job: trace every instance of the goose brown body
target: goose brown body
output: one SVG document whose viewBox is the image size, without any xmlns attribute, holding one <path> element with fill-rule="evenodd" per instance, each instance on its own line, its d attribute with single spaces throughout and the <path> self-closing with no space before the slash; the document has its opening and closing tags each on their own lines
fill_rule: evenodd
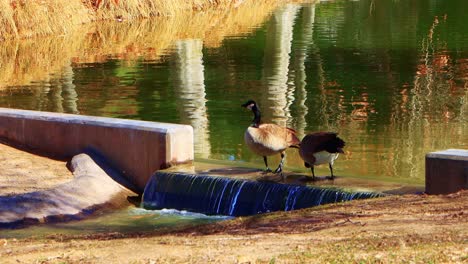
<svg viewBox="0 0 468 264">
<path fill-rule="evenodd" d="M 333 172 L 333 168 L 334 162 L 338 157 L 340 153 L 344 153 L 343 148 L 345 146 L 345 142 L 340 138 L 338 137 L 336 133 L 330 132 L 317 132 L 306 135 L 302 140 L 300 144 L 299 154 L 304 161 L 304 165 L 311 168 L 312 174 L 315 179 L 314 170 L 314 165 L 327 164 L 328 162 L 332 178 L 334 177 Z"/>
<path fill-rule="evenodd" d="M 255 101 L 251 100 L 241 106 L 253 111 L 254 117 L 251 126 L 248 127 L 244 135 L 244 139 L 246 144 L 252 152 L 263 157 L 266 167 L 266 172 L 271 171 L 268 166 L 267 157 L 276 154 L 281 154 L 281 160 L 279 165 L 275 172 L 278 173 L 282 172 L 282 168 L 285 154 L 284 151 L 289 147 L 297 147 L 300 142 L 296 135 L 296 131 L 290 128 L 284 127 L 274 124 L 261 124 L 261 113 Z"/>
<path fill-rule="evenodd" d="M 245 132 L 244 139 L 246 144 L 252 151 L 258 155 L 263 156 L 270 156 L 275 154 L 279 154 L 289 147 L 298 145 L 300 142 L 295 133 L 296 133 L 293 129 L 279 126 L 275 124 L 261 124 L 257 127 L 251 126 L 247 128 Z"/>
</svg>

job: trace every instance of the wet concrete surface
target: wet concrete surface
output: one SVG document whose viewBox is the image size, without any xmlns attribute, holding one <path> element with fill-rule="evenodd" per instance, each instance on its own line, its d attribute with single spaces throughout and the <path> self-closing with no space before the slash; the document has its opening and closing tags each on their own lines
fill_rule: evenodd
<svg viewBox="0 0 468 264">
<path fill-rule="evenodd" d="M 208 160 L 197 161 L 191 164 L 177 166 L 164 170 L 170 172 L 194 173 L 202 175 L 216 176 L 261 181 L 267 181 L 287 184 L 300 185 L 306 185 L 320 187 L 329 187 L 338 188 L 351 191 L 370 192 L 378 192 L 388 194 L 407 194 L 420 193 L 424 192 L 424 185 L 415 185 L 404 183 L 384 181 L 373 179 L 336 175 L 334 179 L 324 175 L 316 176 L 314 181 L 309 172 L 302 172 L 292 171 L 285 169 L 283 175 L 272 173 L 266 173 L 262 170 L 249 163 Z"/>
</svg>

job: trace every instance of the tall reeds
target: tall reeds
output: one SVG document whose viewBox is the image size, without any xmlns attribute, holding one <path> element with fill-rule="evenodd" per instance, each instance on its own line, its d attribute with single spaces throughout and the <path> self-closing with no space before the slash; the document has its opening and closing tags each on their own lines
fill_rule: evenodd
<svg viewBox="0 0 468 264">
<path fill-rule="evenodd" d="M 73 26 L 89 22 L 93 20 L 92 12 L 79 1 L 53 0 L 41 1 L 35 0 L 27 1 L 23 0 L 19 1 L 4 0 L 0 0 L 0 39 L 23 38 L 39 35 L 56 34 L 64 34 L 73 28 Z"/>
<path fill-rule="evenodd" d="M 110 57 L 130 61 L 142 58 L 155 61 L 159 60 L 176 40 L 187 38 L 195 38 L 203 40 L 205 47 L 216 47 L 220 45 L 225 36 L 247 34 L 259 26 L 280 3 L 276 1 L 264 0 L 250 0 L 235 8 L 222 8 L 212 9 L 202 12 L 181 11 L 165 18 L 143 19 L 136 21 L 124 21 L 120 23 L 113 21 L 94 22 L 79 26 L 60 35 L 55 34 L 37 39 L 10 39 L 0 42 L 0 92 L 7 87 L 28 85 L 32 82 L 47 81 L 51 75 L 60 74 L 63 68 L 73 64 L 77 66 L 82 63 L 104 62 Z"/>
<path fill-rule="evenodd" d="M 240 0 L 49 0 L 45 1 L 41 0 L 0 0 L 0 40 L 16 38 L 25 38 L 33 36 L 41 36 L 51 34 L 63 34 L 68 32 L 73 29 L 76 25 L 98 20 L 129 20 L 139 18 L 146 18 L 156 16 L 172 16 L 182 11 L 193 10 L 203 10 L 212 7 L 235 5 Z"/>
</svg>

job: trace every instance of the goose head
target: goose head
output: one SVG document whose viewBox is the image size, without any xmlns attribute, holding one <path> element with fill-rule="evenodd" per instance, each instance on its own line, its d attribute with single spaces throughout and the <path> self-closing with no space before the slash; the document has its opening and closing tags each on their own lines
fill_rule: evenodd
<svg viewBox="0 0 468 264">
<path fill-rule="evenodd" d="M 248 100 L 247 102 L 241 105 L 241 106 L 246 108 L 250 110 L 253 110 L 251 109 L 257 108 L 256 102 L 252 100 Z"/>
<path fill-rule="evenodd" d="M 246 108 L 252 111 L 254 115 L 254 118 L 252 122 L 252 126 L 255 127 L 259 127 L 261 118 L 261 114 L 259 109 L 255 101 L 253 100 L 248 100 L 247 102 L 241 105 L 241 106 Z"/>
</svg>

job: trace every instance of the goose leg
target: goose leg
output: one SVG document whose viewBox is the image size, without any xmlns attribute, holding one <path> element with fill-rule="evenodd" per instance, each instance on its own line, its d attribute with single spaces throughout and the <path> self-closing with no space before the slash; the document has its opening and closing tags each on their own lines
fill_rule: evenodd
<svg viewBox="0 0 468 264">
<path fill-rule="evenodd" d="M 267 173 L 271 172 L 271 170 L 268 166 L 267 157 L 265 156 L 263 156 L 264 162 L 266 166 L 266 170 L 263 172 Z"/>
<path fill-rule="evenodd" d="M 315 166 L 308 164 L 310 163 L 304 162 L 304 166 L 307 168 L 311 168 L 312 176 L 312 180 L 315 180 L 314 167 Z"/>
<path fill-rule="evenodd" d="M 285 155 L 282 151 L 281 156 L 281 160 L 279 164 L 277 170 L 276 168 L 275 173 L 280 173 L 283 183 L 285 180 L 285 176 L 282 171 L 283 164 Z"/>
<path fill-rule="evenodd" d="M 279 164 L 277 169 L 273 172 L 278 173 L 282 173 L 282 169 L 285 155 L 282 151 L 281 156 L 281 160 Z"/>
<path fill-rule="evenodd" d="M 334 177 L 332 165 L 333 164 L 329 163 L 329 166 L 331 174 L 331 179 L 334 179 Z"/>
</svg>

